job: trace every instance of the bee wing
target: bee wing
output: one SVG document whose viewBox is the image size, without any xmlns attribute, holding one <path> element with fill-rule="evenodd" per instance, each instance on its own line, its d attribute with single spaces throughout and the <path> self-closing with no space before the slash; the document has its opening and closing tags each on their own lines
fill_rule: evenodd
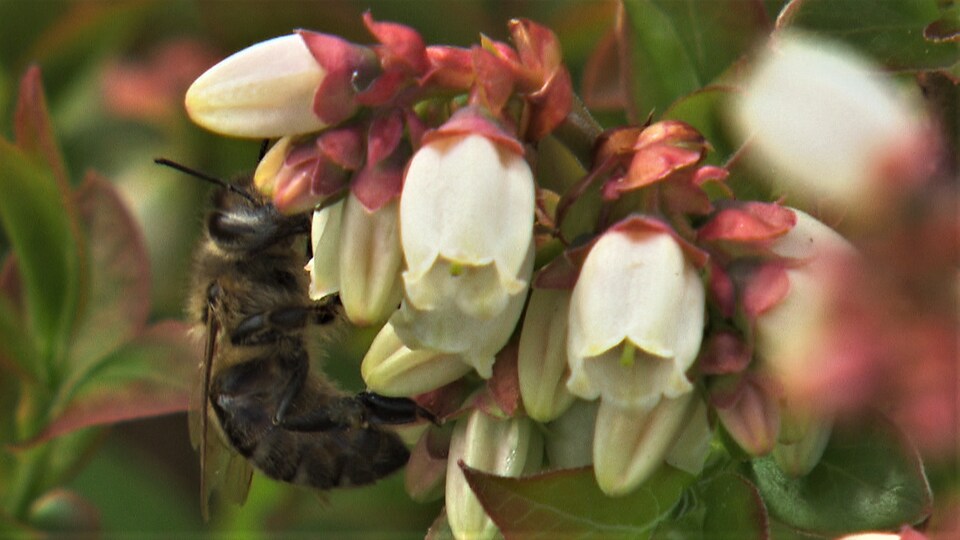
<svg viewBox="0 0 960 540">
<path fill-rule="evenodd" d="M 225 445 L 221 440 L 216 424 L 215 414 L 209 402 L 213 365 L 216 360 L 216 350 L 220 324 L 211 305 L 209 313 L 204 360 L 200 366 L 197 386 L 191 397 L 191 406 L 188 413 L 191 443 L 200 452 L 200 470 L 201 484 L 200 488 L 201 510 L 204 521 L 209 520 L 209 508 L 211 499 L 215 493 L 221 498 L 237 504 L 245 502 L 252 476 L 253 470 L 248 461 Z"/>
</svg>

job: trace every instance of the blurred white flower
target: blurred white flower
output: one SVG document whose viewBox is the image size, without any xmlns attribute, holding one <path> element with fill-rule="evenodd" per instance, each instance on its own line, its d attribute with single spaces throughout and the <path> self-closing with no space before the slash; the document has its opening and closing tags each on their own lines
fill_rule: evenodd
<svg viewBox="0 0 960 540">
<path fill-rule="evenodd" d="M 802 377 L 804 372 L 813 366 L 811 359 L 818 358 L 817 350 L 834 323 L 831 318 L 830 301 L 838 294 L 835 272 L 842 264 L 856 264 L 854 247 L 836 232 L 802 211 L 791 209 L 797 216 L 797 222 L 793 229 L 772 244 L 771 250 L 778 255 L 793 260 L 792 264 L 785 270 L 790 289 L 784 298 L 769 309 L 757 315 L 755 322 L 756 352 L 784 382 Z"/>
<path fill-rule="evenodd" d="M 916 145 L 922 131 L 922 124 L 914 112 L 914 106 L 891 82 L 880 74 L 880 68 L 846 47 L 823 39 L 797 34 L 781 34 L 772 44 L 772 48 L 761 57 L 746 84 L 743 97 L 734 104 L 734 118 L 739 128 L 767 166 L 772 167 L 781 178 L 776 179 L 789 195 L 797 195 L 855 213 L 869 207 L 869 200 L 881 187 L 878 182 L 883 167 L 889 165 L 888 157 Z"/>
</svg>

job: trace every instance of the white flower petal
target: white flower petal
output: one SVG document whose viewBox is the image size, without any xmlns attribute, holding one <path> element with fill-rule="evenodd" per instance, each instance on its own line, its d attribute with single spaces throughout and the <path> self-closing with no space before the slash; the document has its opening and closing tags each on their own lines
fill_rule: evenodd
<svg viewBox="0 0 960 540">
<path fill-rule="evenodd" d="M 675 352 L 676 328 L 681 314 L 676 305 L 683 292 L 683 271 L 687 263 L 678 244 L 668 234 L 648 234 L 639 239 L 615 232 L 603 235 L 592 248 L 583 266 L 571 300 L 569 353 L 571 357 L 595 356 L 611 349 L 627 338 L 646 353 L 666 358 L 674 357 Z"/>
<path fill-rule="evenodd" d="M 538 470 L 542 462 L 543 444 L 541 436 L 529 419 L 522 417 L 507 419 L 497 419 L 475 408 L 467 417 L 459 419 L 455 425 L 449 449 L 445 496 L 447 517 L 456 538 L 473 540 L 493 538 L 497 532 L 497 528 L 486 514 L 469 486 L 458 464 L 461 460 L 470 467 L 496 475 L 516 477 L 524 473 Z"/>
<path fill-rule="evenodd" d="M 404 345 L 388 322 L 380 331 L 371 345 L 361 364 L 361 374 L 369 389 L 377 393 L 388 396 L 413 396 L 436 389 L 457 379 L 471 371 L 471 366 L 463 361 L 456 355 L 445 354 L 427 350 L 412 350 Z"/>
<path fill-rule="evenodd" d="M 518 371 L 520 390 L 526 412 L 532 418 L 540 422 L 547 422 L 562 414 L 574 399 L 566 387 L 568 368 L 566 351 L 568 311 L 571 291 L 538 289 L 532 292 L 527 308 L 520 336 L 518 354 Z"/>
<path fill-rule="evenodd" d="M 401 198 L 401 237 L 410 280 L 415 282 L 430 269 L 438 255 L 442 254 L 449 260 L 465 265 L 476 266 L 495 263 L 499 275 L 507 281 L 514 279 L 524 259 L 524 248 L 531 241 L 534 206 L 534 189 L 532 172 L 522 157 L 482 136 L 472 134 L 440 138 L 422 147 L 409 162 Z"/>
<path fill-rule="evenodd" d="M 312 218 L 311 239 L 314 256 L 306 266 L 311 275 L 309 294 L 312 299 L 317 300 L 340 290 L 339 255 L 341 220 L 343 206 L 342 201 L 319 211 L 315 211 Z"/>
<path fill-rule="evenodd" d="M 669 449 L 673 446 L 682 428 L 696 409 L 694 394 L 690 393 L 676 399 L 663 399 L 652 409 L 621 408 L 602 400 L 597 415 L 593 452 L 595 474 L 599 486 L 606 494 L 615 496 L 627 494 L 648 479 L 655 470 L 662 465 Z"/>
<path fill-rule="evenodd" d="M 354 325 L 367 326 L 384 321 L 398 308 L 402 294 L 400 271 L 402 256 L 399 242 L 398 219 L 398 201 L 393 201 L 374 212 L 369 211 L 351 193 L 344 202 L 339 257 L 339 267 L 341 287 L 341 300 L 348 318 Z"/>
</svg>

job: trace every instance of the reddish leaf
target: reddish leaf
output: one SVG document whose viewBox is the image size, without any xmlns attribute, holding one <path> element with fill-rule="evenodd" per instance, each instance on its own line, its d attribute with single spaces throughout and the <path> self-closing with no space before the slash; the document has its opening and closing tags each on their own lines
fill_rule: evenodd
<svg viewBox="0 0 960 540">
<path fill-rule="evenodd" d="M 69 180 L 61 152 L 55 136 L 44 94 L 40 68 L 34 65 L 30 67 L 21 80 L 19 97 L 14 115 L 14 132 L 16 145 L 26 152 L 40 156 L 50 168 L 62 192 L 69 192 Z"/>
<path fill-rule="evenodd" d="M 493 369 L 493 374 L 486 383 L 491 395 L 502 412 L 509 416 L 513 416 L 520 404 L 520 398 L 518 368 L 518 348 L 514 343 L 504 348 L 497 356 Z"/>
<path fill-rule="evenodd" d="M 768 263 L 759 267 L 748 276 L 748 281 L 742 288 L 742 303 L 745 313 L 751 317 L 755 317 L 767 311 L 786 297 L 790 289 L 790 281 L 783 266 L 777 263 Z"/>
<path fill-rule="evenodd" d="M 149 312 L 150 274 L 148 255 L 143 237 L 135 220 L 110 182 L 93 173 L 89 173 L 74 195 L 82 231 L 89 247 L 88 284 L 86 301 L 76 326 L 69 356 L 72 371 L 76 373 L 84 372 L 138 334 L 144 329 Z"/>
<path fill-rule="evenodd" d="M 792 211 L 777 204 L 756 202 L 734 203 L 719 211 L 699 230 L 698 237 L 699 241 L 725 241 L 746 243 L 753 242 L 764 242 L 786 234 L 796 223 L 796 216 Z"/>
<path fill-rule="evenodd" d="M 187 336 L 187 329 L 183 323 L 168 321 L 152 327 L 137 339 L 114 353 L 90 376 L 73 384 L 68 383 L 63 386 L 74 389 L 66 407 L 37 435 L 16 445 L 16 449 L 26 449 L 51 439 L 86 427 L 112 425 L 119 422 L 185 411 L 188 407 L 189 398 L 201 353 L 199 345 Z"/>
</svg>

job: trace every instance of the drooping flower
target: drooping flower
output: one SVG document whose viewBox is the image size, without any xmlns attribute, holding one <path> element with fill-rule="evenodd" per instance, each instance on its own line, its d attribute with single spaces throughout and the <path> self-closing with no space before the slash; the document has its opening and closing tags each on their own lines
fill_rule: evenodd
<svg viewBox="0 0 960 540">
<path fill-rule="evenodd" d="M 662 224 L 634 216 L 609 229 L 595 244 L 588 255 L 574 289 L 570 305 L 568 351 L 571 375 L 567 386 L 573 394 L 586 399 L 601 398 L 614 406 L 650 410 L 662 397 L 675 398 L 693 389 L 685 374 L 697 356 L 703 334 L 705 290 L 698 272 L 675 237 Z"/>
<path fill-rule="evenodd" d="M 519 317 L 529 285 L 533 261 L 534 184 L 532 172 L 517 141 L 472 109 L 463 109 L 444 126 L 424 137 L 424 144 L 408 164 L 400 204 L 400 234 L 406 268 L 403 275 L 405 301 L 392 321 L 397 333 L 409 347 L 461 354 L 484 376 L 489 378 L 494 354 L 506 343 Z"/>
</svg>

